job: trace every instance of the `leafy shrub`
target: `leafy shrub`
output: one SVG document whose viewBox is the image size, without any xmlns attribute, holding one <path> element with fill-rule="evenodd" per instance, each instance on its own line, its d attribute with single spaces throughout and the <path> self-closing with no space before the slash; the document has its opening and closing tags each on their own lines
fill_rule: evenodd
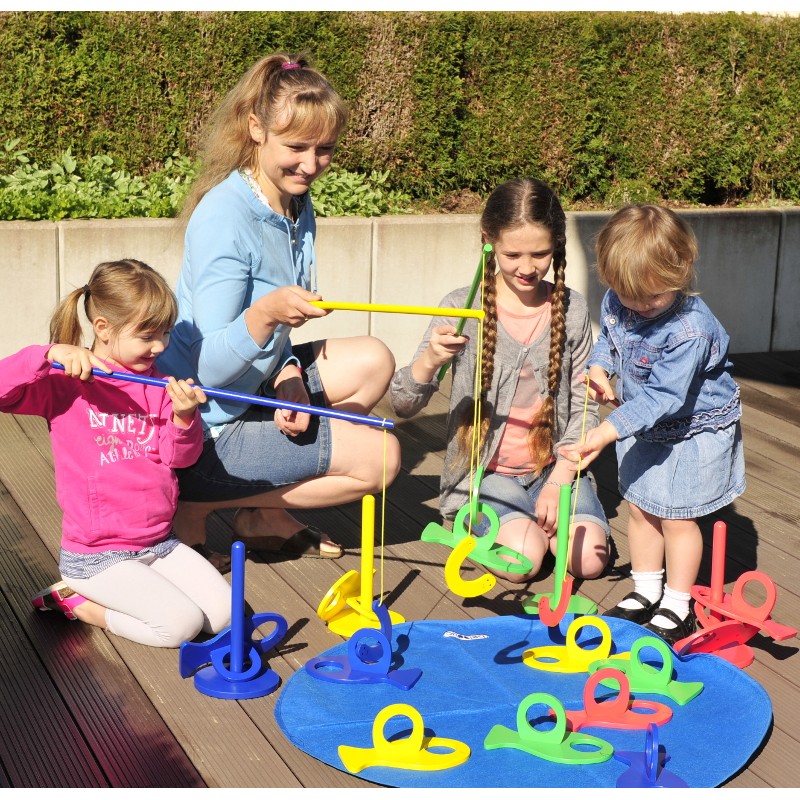
<svg viewBox="0 0 800 800">
<path fill-rule="evenodd" d="M 381 190 L 399 190 L 430 207 L 444 198 L 472 192 L 484 198 L 499 182 L 521 175 L 535 175 L 554 185 L 564 202 L 600 207 L 632 192 L 679 204 L 728 204 L 774 200 L 800 201 L 800 138 L 797 131 L 797 109 L 800 105 L 800 17 L 732 13 L 583 12 L 171 11 L 14 11 L 0 14 L 0 141 L 17 138 L 44 163 L 59 162 L 66 148 L 79 164 L 99 154 L 114 158 L 114 171 L 148 177 L 177 153 L 196 154 L 204 121 L 244 71 L 266 52 L 306 52 L 349 103 L 352 117 L 337 150 L 337 167 L 356 176 L 389 175 Z M 76 199 L 60 187 L 67 206 Z"/>
<path fill-rule="evenodd" d="M 56 220 L 75 218 L 170 217 L 178 212 L 195 173 L 195 168 L 189 159 L 176 154 L 165 161 L 164 167 L 145 178 L 134 175 L 117 166 L 110 155 L 96 155 L 78 162 L 69 149 L 45 168 L 30 159 L 27 149 L 19 148 L 19 139 L 6 142 L 0 157 L 0 219 Z"/>
<path fill-rule="evenodd" d="M 58 220 L 78 218 L 174 217 L 179 212 L 192 181 L 197 173 L 197 164 L 187 157 L 176 154 L 166 159 L 163 167 L 145 176 L 133 175 L 118 166 L 110 155 L 97 155 L 78 161 L 69 149 L 46 168 L 31 160 L 27 150 L 19 147 L 19 138 L 6 143 L 0 154 L 0 219 Z M 364 176 L 333 168 L 313 184 L 314 207 L 318 216 L 371 216 L 403 212 L 410 202 L 407 194 L 387 188 L 388 172 L 374 172 Z"/>
<path fill-rule="evenodd" d="M 387 187 L 388 171 L 381 172 L 373 171 L 368 175 L 359 175 L 333 166 L 312 185 L 311 190 L 315 212 L 319 217 L 336 216 L 375 216 L 387 214 L 406 213 L 409 209 L 411 200 L 408 194 Z"/>
</svg>

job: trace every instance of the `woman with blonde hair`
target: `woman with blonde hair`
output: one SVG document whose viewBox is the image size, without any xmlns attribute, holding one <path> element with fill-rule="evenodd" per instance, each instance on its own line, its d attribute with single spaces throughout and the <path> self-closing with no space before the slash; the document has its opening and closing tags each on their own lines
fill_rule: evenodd
<svg viewBox="0 0 800 800">
<path fill-rule="evenodd" d="M 316 291 L 315 220 L 309 188 L 330 164 L 347 116 L 343 101 L 325 77 L 300 56 L 273 54 L 258 60 L 227 95 L 211 119 L 201 156 L 203 167 L 183 213 L 188 216 L 184 258 L 177 288 L 179 317 L 169 346 L 159 360 L 161 369 L 196 379 L 200 384 L 367 415 L 385 393 L 395 367 L 391 352 L 380 340 L 369 336 L 323 340 L 292 347 L 291 331 L 328 313 L 310 303 L 323 298 Z M 180 472 L 181 500 L 176 518 L 177 536 L 206 554 L 224 572 L 230 558 L 205 550 L 205 521 L 211 510 L 235 507 L 234 532 L 250 548 L 268 556 L 338 558 L 344 551 L 324 533 L 297 520 L 289 510 L 315 508 L 356 501 L 394 479 L 399 469 L 399 448 L 395 438 L 371 427 L 301 412 L 210 399 L 201 409 L 205 436 L 204 451 L 196 465 Z"/>
</svg>

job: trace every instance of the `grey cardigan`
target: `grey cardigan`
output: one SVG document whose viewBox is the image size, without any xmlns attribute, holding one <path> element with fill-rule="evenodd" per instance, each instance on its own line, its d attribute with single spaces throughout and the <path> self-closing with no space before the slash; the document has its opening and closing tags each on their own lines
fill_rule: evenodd
<svg viewBox="0 0 800 800">
<path fill-rule="evenodd" d="M 485 401 L 492 410 L 490 428 L 478 463 L 486 468 L 498 447 L 513 398 L 520 370 L 526 359 L 533 367 L 540 392 L 546 395 L 550 342 L 550 326 L 530 345 L 520 345 L 498 322 L 493 381 Z M 592 334 L 587 304 L 583 296 L 574 290 L 567 290 L 566 345 L 562 365 L 561 383 L 556 396 L 555 449 L 580 440 L 586 391 L 585 384 L 573 379 L 586 371 L 586 364 L 592 349 Z M 455 434 L 458 416 L 453 410 L 463 408 L 463 400 L 473 397 L 477 339 L 477 320 L 468 319 L 463 330 L 470 338 L 465 350 L 453 360 L 451 393 L 447 429 L 447 448 L 440 486 L 440 513 L 444 519 L 452 519 L 469 498 L 470 464 L 457 451 Z M 410 364 L 396 372 L 390 385 L 390 401 L 395 414 L 403 419 L 413 416 L 425 407 L 440 386 L 435 376 L 430 383 L 421 384 L 414 381 Z M 449 293 L 439 304 L 444 308 L 464 308 L 469 288 L 463 287 Z M 416 360 L 426 350 L 433 327 L 453 322 L 452 318 L 438 316 L 433 318 L 412 360 Z M 599 424 L 597 403 L 589 398 L 586 425 L 587 431 Z M 479 295 L 473 304 L 473 308 L 481 308 Z"/>
</svg>

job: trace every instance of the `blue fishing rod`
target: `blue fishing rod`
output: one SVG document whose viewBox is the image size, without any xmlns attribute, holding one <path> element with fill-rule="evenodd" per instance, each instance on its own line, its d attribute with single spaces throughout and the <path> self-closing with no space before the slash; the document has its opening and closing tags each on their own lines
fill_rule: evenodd
<svg viewBox="0 0 800 800">
<path fill-rule="evenodd" d="M 195 386 L 204 392 L 208 397 L 258 405 L 279 409 L 286 409 L 319 416 L 326 416 L 351 422 L 390 430 L 394 428 L 393 420 L 297 403 L 232 391 L 201 386 Z M 92 375 L 103 378 L 111 378 L 141 384 L 163 387 L 169 385 L 167 380 L 132 373 L 116 372 L 107 373 L 98 368 L 92 368 Z M 60 363 L 54 361 L 51 366 L 56 369 L 64 370 L 64 366 Z"/>
</svg>

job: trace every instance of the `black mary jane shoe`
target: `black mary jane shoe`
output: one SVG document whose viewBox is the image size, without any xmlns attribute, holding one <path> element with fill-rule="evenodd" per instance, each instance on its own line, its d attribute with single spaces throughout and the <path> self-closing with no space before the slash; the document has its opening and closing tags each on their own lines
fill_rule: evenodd
<svg viewBox="0 0 800 800">
<path fill-rule="evenodd" d="M 650 621 L 643 625 L 646 629 L 662 638 L 671 646 L 682 639 L 687 637 L 695 632 L 696 624 L 696 617 L 691 607 L 685 619 L 680 619 L 671 609 L 657 607 L 652 611 L 651 618 L 660 615 L 664 617 L 675 624 L 675 627 L 669 628 L 664 628 Z"/>
<path fill-rule="evenodd" d="M 625 608 L 618 604 L 606 613 L 604 616 L 628 620 L 641 625 L 649 621 L 657 606 L 635 591 L 631 591 L 619 602 L 621 603 L 627 600 L 633 600 L 640 604 L 641 608 Z"/>
</svg>

